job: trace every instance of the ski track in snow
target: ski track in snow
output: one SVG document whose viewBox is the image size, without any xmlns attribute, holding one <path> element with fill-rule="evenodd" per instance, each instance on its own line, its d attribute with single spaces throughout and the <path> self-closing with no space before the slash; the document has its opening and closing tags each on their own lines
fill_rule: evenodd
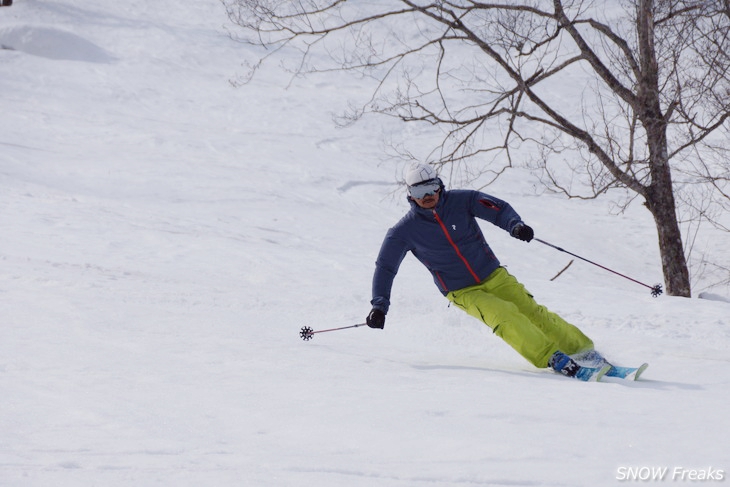
<svg viewBox="0 0 730 487">
<path fill-rule="evenodd" d="M 546 247 L 518 242 L 486 224 L 484 230 L 497 255 L 540 301 L 586 331 L 609 358 L 622 365 L 652 364 L 639 382 L 577 383 L 530 366 L 476 321 L 446 304 L 419 263 L 408 256 L 395 282 L 392 308 L 383 331 L 360 328 L 317 335 L 306 344 L 297 336 L 302 325 L 322 329 L 362 322 L 369 309 L 371 272 L 383 234 L 407 209 L 399 178 L 403 167 L 384 158 L 384 134 L 419 132 L 390 120 L 368 118 L 348 129 L 335 129 L 331 116 L 364 93 L 359 81 L 337 74 L 292 82 L 280 70 L 268 69 L 248 87 L 231 87 L 248 48 L 229 39 L 223 6 L 213 0 L 191 3 L 57 0 L 53 2 L 18 2 L 0 10 L 0 89 L 4 110 L 0 123 L 0 432 L 0 486 L 366 486 L 615 486 L 619 467 L 656 466 L 730 470 L 727 408 L 730 380 L 728 302 L 721 289 L 709 299 L 651 298 L 647 290 L 578 261 L 553 282 L 549 281 L 570 259 Z M 511 202 L 542 238 L 651 283 L 661 277 L 652 222 L 640 205 L 616 217 L 603 202 L 574 202 L 535 193 L 530 174 L 515 170 L 487 190 Z"/>
</svg>

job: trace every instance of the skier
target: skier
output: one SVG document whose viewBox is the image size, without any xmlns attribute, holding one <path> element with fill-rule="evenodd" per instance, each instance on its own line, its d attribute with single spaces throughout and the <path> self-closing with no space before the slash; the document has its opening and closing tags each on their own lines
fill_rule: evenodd
<svg viewBox="0 0 730 487">
<path fill-rule="evenodd" d="M 476 220 L 483 219 L 505 230 L 513 237 L 526 242 L 533 240 L 534 232 L 508 203 L 485 193 L 471 190 L 445 190 L 443 183 L 431 166 L 418 163 L 405 175 L 411 209 L 386 235 L 377 258 L 372 287 L 372 309 L 366 319 L 368 327 L 382 329 L 389 309 L 392 284 L 402 261 L 409 250 L 430 271 L 437 286 L 450 302 L 483 322 L 526 359 L 538 368 L 550 367 L 563 375 L 584 380 L 599 380 L 611 367 L 601 363 L 599 367 L 580 366 L 576 361 L 603 359 L 593 348 L 593 342 L 579 329 L 535 301 L 523 285 L 503 267 L 488 245 Z"/>
</svg>

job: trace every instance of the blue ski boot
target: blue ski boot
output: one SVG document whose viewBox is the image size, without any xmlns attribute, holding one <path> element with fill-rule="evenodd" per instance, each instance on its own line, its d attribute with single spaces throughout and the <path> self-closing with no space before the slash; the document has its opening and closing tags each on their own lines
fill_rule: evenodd
<svg viewBox="0 0 730 487">
<path fill-rule="evenodd" d="M 567 355 L 557 350 L 549 360 L 548 365 L 557 372 L 569 377 L 575 378 L 584 381 L 598 381 L 610 370 L 611 366 L 607 365 L 600 367 L 583 367 L 579 365 Z"/>
</svg>

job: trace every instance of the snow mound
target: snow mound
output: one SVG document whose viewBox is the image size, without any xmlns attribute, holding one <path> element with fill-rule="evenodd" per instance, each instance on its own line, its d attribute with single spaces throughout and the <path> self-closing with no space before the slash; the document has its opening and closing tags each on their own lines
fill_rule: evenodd
<svg viewBox="0 0 730 487">
<path fill-rule="evenodd" d="M 0 30 L 0 44 L 2 48 L 20 51 L 37 56 L 55 60 L 67 60 L 97 63 L 109 63 L 115 59 L 103 49 L 88 40 L 71 33 L 53 28 L 28 26 L 22 26 Z"/>
<path fill-rule="evenodd" d="M 706 292 L 702 292 L 697 296 L 701 299 L 724 302 L 730 303 L 730 298 L 725 297 L 718 294 L 710 293 Z"/>
</svg>

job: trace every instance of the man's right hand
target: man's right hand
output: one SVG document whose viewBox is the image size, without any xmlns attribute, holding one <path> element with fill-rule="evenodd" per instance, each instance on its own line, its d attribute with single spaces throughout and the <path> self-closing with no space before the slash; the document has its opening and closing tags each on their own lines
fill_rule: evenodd
<svg viewBox="0 0 730 487">
<path fill-rule="evenodd" d="M 385 321 L 385 313 L 379 309 L 373 308 L 369 314 L 366 319 L 366 324 L 371 328 L 383 329 Z"/>
</svg>

